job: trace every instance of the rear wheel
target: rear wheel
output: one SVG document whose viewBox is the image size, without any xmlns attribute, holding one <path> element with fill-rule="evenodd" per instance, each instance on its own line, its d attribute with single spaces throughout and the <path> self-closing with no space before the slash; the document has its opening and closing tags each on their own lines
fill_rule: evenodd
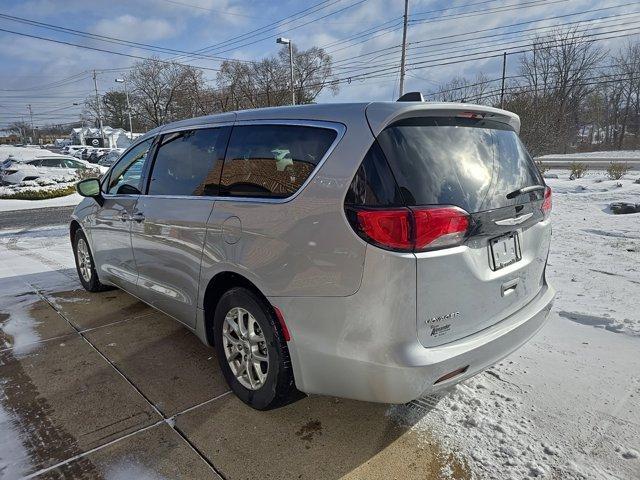
<svg viewBox="0 0 640 480">
<path fill-rule="evenodd" d="M 269 305 L 251 291 L 243 288 L 234 288 L 224 293 L 217 305 L 214 318 L 214 330 L 215 346 L 220 366 L 227 382 L 232 390 L 244 403 L 258 410 L 266 410 L 276 408 L 287 404 L 301 396 L 295 387 L 292 368 L 286 343 L 277 320 Z"/>
<path fill-rule="evenodd" d="M 79 279 L 85 289 L 91 292 L 97 292 L 105 290 L 109 288 L 99 281 L 95 266 L 88 242 L 82 230 L 78 230 L 75 234 L 73 247 L 76 266 Z"/>
</svg>

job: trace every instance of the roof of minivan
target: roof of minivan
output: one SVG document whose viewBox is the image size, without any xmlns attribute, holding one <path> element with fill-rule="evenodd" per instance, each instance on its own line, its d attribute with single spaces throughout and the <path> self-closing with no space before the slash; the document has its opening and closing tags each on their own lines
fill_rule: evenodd
<svg viewBox="0 0 640 480">
<path fill-rule="evenodd" d="M 459 112 L 481 112 L 493 119 L 507 123 L 515 130 L 519 132 L 520 122 L 518 115 L 508 111 L 486 106 L 464 103 L 430 102 L 370 102 L 368 103 L 329 103 L 274 107 L 236 111 L 193 118 L 174 122 L 155 129 L 149 132 L 145 136 L 158 133 L 165 130 L 191 126 L 254 120 L 307 120 L 340 122 L 348 124 L 350 120 L 360 121 L 364 113 L 375 136 L 393 121 L 408 117 L 430 115 L 450 115 Z"/>
</svg>

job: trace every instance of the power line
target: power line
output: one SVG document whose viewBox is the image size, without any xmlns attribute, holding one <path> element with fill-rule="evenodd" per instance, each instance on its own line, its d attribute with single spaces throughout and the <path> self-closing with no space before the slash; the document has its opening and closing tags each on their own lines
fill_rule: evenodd
<svg viewBox="0 0 640 480">
<path fill-rule="evenodd" d="M 77 44 L 60 40 L 53 39 L 11 30 L 0 28 L 0 31 L 16 35 L 65 45 L 85 49 L 91 50 L 132 58 L 143 60 L 153 60 L 164 64 L 175 63 L 187 67 L 195 67 L 192 65 L 184 64 L 156 58 L 145 57 L 137 55 L 124 53 L 106 49 Z M 198 66 L 199 69 L 211 71 L 219 71 L 219 69 L 207 67 Z"/>
<path fill-rule="evenodd" d="M 421 49 L 427 49 L 431 50 L 437 46 L 447 45 L 447 46 L 458 43 L 475 42 L 480 39 L 487 38 L 493 38 L 520 33 L 538 31 L 544 29 L 551 29 L 581 23 L 585 23 L 614 18 L 634 15 L 637 13 L 625 13 L 602 17 L 580 20 L 547 26 L 537 27 L 510 32 L 498 33 L 493 33 L 489 35 L 479 36 L 475 36 L 472 38 L 459 38 L 479 33 L 492 32 L 499 30 L 551 20 L 556 20 L 562 18 L 572 17 L 631 5 L 638 5 L 634 2 L 617 6 L 601 8 L 574 13 L 541 18 L 534 20 L 519 22 L 511 24 L 449 35 L 435 37 L 425 40 L 414 41 L 408 43 L 408 51 L 414 51 Z M 400 44 L 376 50 L 348 58 L 335 60 L 333 63 L 334 67 L 339 64 L 352 61 L 354 59 L 361 58 L 400 47 Z M 443 42 L 435 43 L 433 41 L 442 40 L 448 40 L 451 39 L 457 39 Z M 389 52 L 378 57 L 388 56 L 394 52 Z M 416 46 L 427 42 L 430 45 L 422 46 Z M 370 63 L 371 59 L 366 60 Z"/>
<path fill-rule="evenodd" d="M 226 40 L 204 47 L 194 51 L 196 54 L 213 50 L 217 47 L 225 46 L 237 43 L 256 36 L 267 31 L 283 26 L 317 12 L 343 0 L 325 0 L 299 11 L 285 17 L 279 20 L 258 28 L 249 31 L 242 34 L 231 37 Z M 180 59 L 181 57 L 177 57 L 176 60 Z M 182 58 L 189 58 L 188 56 Z"/>
<path fill-rule="evenodd" d="M 194 55 L 192 52 L 143 43 L 126 40 L 120 38 L 92 33 L 34 20 L 0 13 L 0 18 L 16 22 L 67 34 L 109 43 L 137 48 L 157 53 L 180 54 Z M 221 61 L 228 60 L 245 61 L 245 60 L 229 58 L 203 54 L 196 55 L 202 58 Z"/>
<path fill-rule="evenodd" d="M 528 2 L 515 5 L 508 5 L 509 8 L 501 7 L 497 7 L 493 9 L 479 10 L 475 10 L 468 12 L 460 12 L 455 14 L 426 19 L 414 20 L 410 20 L 410 27 L 416 24 L 433 23 L 437 23 L 462 18 L 476 17 L 498 12 L 526 9 L 543 5 L 562 3 L 572 0 L 554 0 L 550 1 L 544 0 L 532 0 Z M 347 45 L 341 48 L 328 50 L 329 53 L 335 53 L 351 47 L 355 45 Z M 347 38 L 342 42 L 334 43 L 334 46 L 343 43 L 350 43 Z M 403 27 L 401 21 L 398 26 L 393 30 L 398 30 Z M 371 40 L 370 38 L 358 43 L 364 43 Z M 503 10 L 496 10 L 496 8 L 500 8 Z"/>
<path fill-rule="evenodd" d="M 474 47 L 461 47 L 457 49 L 443 48 L 445 49 L 431 49 L 431 53 L 417 56 L 411 56 L 411 60 L 428 59 L 437 56 L 441 59 L 443 55 L 449 55 L 464 52 L 468 55 L 474 55 L 473 50 L 483 49 L 493 46 L 501 46 L 501 49 L 505 49 L 516 48 L 520 46 L 517 42 L 530 41 L 518 39 L 507 40 L 511 43 L 505 43 L 505 40 L 498 38 L 488 42 L 480 43 L 474 42 Z M 606 25 L 589 25 L 584 28 L 576 28 L 571 32 L 575 33 L 595 32 L 594 31 L 613 27 L 629 25 L 637 26 L 640 20 L 632 20 L 634 21 L 622 22 Z M 369 62 L 366 67 L 356 67 L 354 71 L 377 68 L 386 65 L 386 63 L 381 63 L 373 64 Z M 337 67 L 336 70 L 349 69 L 348 65 L 343 67 Z M 550 29 L 552 30 L 558 26 L 553 26 L 549 27 L 543 27 L 540 29 Z M 625 14 L 625 16 L 634 16 L 639 14 Z M 538 45 L 546 41 L 536 42 Z M 552 43 L 555 40 L 545 40 Z M 508 33 L 507 36 L 513 33 Z"/>
</svg>

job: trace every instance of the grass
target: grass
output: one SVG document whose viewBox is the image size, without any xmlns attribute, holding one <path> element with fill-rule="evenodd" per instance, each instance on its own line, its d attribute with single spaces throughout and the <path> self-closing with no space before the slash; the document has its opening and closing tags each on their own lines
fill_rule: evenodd
<svg viewBox="0 0 640 480">
<path fill-rule="evenodd" d="M 55 189 L 45 190 L 33 190 L 27 189 L 14 193 L 8 195 L 0 196 L 0 200 L 6 199 L 29 200 L 41 200 L 61 197 L 69 195 L 76 191 L 75 185 L 71 185 Z"/>
</svg>

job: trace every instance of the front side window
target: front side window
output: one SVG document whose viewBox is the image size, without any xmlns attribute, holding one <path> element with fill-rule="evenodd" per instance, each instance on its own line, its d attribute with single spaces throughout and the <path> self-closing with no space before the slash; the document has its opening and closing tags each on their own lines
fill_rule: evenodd
<svg viewBox="0 0 640 480">
<path fill-rule="evenodd" d="M 221 178 L 221 194 L 230 196 L 251 197 L 284 198 L 291 196 L 300 188 L 326 153 L 337 136 L 337 132 L 332 129 L 306 126 L 288 125 L 246 125 L 233 127 Z"/>
<path fill-rule="evenodd" d="M 163 136 L 156 155 L 150 181 L 148 195 L 154 195 L 215 196 L 218 191 L 224 153 L 230 130 L 229 126 L 216 128 L 199 129 L 170 133 Z"/>
<path fill-rule="evenodd" d="M 112 194 L 117 194 L 119 189 L 124 185 L 132 187 L 139 191 L 141 190 L 142 173 L 147 154 L 152 143 L 153 139 L 151 138 L 140 143 L 127 152 L 114 167 L 111 172 L 107 188 L 107 193 Z"/>
</svg>

